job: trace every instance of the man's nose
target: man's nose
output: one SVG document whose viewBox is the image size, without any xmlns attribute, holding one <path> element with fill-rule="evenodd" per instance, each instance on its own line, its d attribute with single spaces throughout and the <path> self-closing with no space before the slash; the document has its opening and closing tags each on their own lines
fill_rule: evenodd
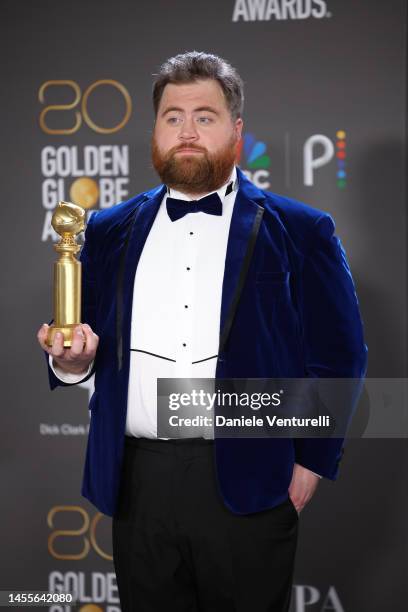
<svg viewBox="0 0 408 612">
<path fill-rule="evenodd" d="M 198 136 L 196 126 L 193 119 L 191 117 L 190 119 L 186 118 L 183 122 L 180 129 L 179 134 L 179 138 L 183 140 L 196 140 Z"/>
</svg>

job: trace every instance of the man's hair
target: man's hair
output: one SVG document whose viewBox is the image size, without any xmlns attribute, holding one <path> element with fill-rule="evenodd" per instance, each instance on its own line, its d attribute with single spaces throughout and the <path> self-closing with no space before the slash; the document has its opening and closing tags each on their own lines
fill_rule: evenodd
<svg viewBox="0 0 408 612">
<path fill-rule="evenodd" d="M 213 54 L 195 51 L 191 51 L 169 58 L 162 64 L 153 84 L 153 102 L 154 112 L 156 117 L 165 86 L 170 83 L 175 84 L 191 83 L 205 79 L 213 79 L 219 83 L 223 91 L 227 105 L 233 120 L 242 116 L 244 99 L 243 88 L 243 82 L 237 71 L 225 60 Z"/>
</svg>

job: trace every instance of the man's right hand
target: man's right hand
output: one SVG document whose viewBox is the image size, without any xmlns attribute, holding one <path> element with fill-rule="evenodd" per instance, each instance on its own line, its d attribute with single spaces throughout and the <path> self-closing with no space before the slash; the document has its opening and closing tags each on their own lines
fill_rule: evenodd
<svg viewBox="0 0 408 612">
<path fill-rule="evenodd" d="M 89 325 L 85 323 L 77 326 L 74 330 L 73 340 L 70 348 L 64 348 L 63 343 L 63 336 L 61 332 L 56 332 L 52 347 L 46 345 L 46 340 L 49 328 L 48 324 L 44 323 L 39 330 L 37 334 L 37 339 L 43 350 L 53 357 L 55 364 L 64 371 L 74 374 L 79 374 L 86 373 L 90 364 L 95 357 L 99 341 L 98 335 L 94 333 Z"/>
</svg>

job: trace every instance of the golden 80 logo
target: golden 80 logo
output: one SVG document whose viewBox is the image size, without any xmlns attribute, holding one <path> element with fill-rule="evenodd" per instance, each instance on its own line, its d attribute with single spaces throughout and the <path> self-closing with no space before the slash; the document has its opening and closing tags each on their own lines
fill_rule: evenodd
<svg viewBox="0 0 408 612">
<path fill-rule="evenodd" d="M 64 104 L 50 104 L 43 108 L 39 116 L 39 120 L 40 128 L 46 133 L 52 135 L 68 135 L 76 133 L 80 128 L 83 121 L 94 131 L 101 134 L 111 134 L 119 131 L 126 125 L 130 118 L 132 111 L 132 101 L 129 92 L 123 84 L 115 80 L 109 79 L 101 79 L 90 84 L 83 93 L 78 83 L 72 80 L 48 80 L 41 85 L 38 92 L 38 99 L 41 104 L 46 104 L 46 97 L 52 94 L 52 88 L 58 88 L 67 87 L 72 89 L 73 99 Z M 113 88 L 119 92 L 123 98 L 125 103 L 125 110 L 123 115 L 114 126 L 103 126 L 99 125 L 91 118 L 88 107 L 89 96 L 100 87 L 109 87 Z M 47 115 L 50 113 L 64 113 L 72 111 L 72 126 L 67 128 L 51 128 L 47 123 Z"/>
<path fill-rule="evenodd" d="M 82 560 L 87 556 L 91 548 L 102 558 L 109 561 L 113 560 L 112 555 L 105 551 L 98 540 L 98 535 L 97 528 L 104 515 L 98 511 L 92 519 L 86 510 L 79 506 L 74 506 L 62 505 L 52 507 L 48 513 L 47 518 L 47 524 L 50 529 L 53 529 L 48 538 L 48 550 L 51 556 L 57 559 Z M 81 521 L 80 525 L 77 529 L 55 528 L 55 522 L 61 525 L 67 517 L 67 513 L 79 517 Z M 64 542 L 66 543 L 66 538 L 73 538 L 78 544 L 78 551 L 74 553 L 67 551 Z"/>
</svg>

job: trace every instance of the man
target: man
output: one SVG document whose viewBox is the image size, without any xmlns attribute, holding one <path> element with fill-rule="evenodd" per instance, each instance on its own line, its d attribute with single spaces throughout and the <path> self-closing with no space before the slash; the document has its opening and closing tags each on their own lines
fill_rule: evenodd
<svg viewBox="0 0 408 612">
<path fill-rule="evenodd" d="M 45 345 L 46 323 L 37 334 L 49 362 L 50 386 L 74 384 L 95 374 L 95 391 L 90 401 L 91 420 L 82 493 L 103 512 L 113 517 L 113 550 L 122 609 L 128 611 L 200 611 L 284 612 L 289 606 L 296 543 L 298 514 L 313 496 L 321 475 L 335 480 L 342 449 L 341 439 L 157 439 L 156 378 L 363 377 L 366 366 L 366 350 L 352 277 L 330 216 L 293 200 L 257 189 L 234 164 L 242 132 L 243 84 L 236 70 L 218 56 L 192 51 L 167 60 L 156 77 L 153 92 L 155 119 L 152 141 L 152 161 L 164 184 L 113 208 L 95 213 L 88 223 L 81 258 L 83 268 L 83 325 L 78 327 L 71 349 L 65 349 L 58 334 L 51 349 Z"/>
</svg>

